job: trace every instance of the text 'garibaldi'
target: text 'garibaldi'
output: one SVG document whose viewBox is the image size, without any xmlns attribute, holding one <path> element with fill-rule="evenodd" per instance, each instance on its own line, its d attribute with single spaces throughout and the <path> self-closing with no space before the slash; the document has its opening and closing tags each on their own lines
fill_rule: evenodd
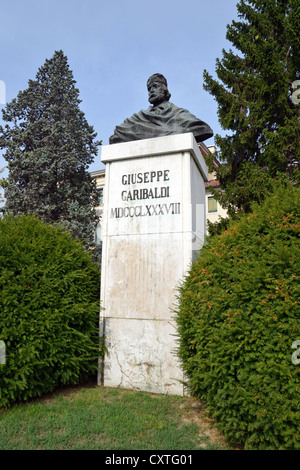
<svg viewBox="0 0 300 470">
<path fill-rule="evenodd" d="M 192 132 L 197 142 L 201 142 L 213 136 L 213 132 L 209 125 L 197 118 L 187 110 L 176 106 L 169 101 L 171 95 L 168 90 L 167 81 L 163 75 L 159 74 L 154 74 L 147 80 L 148 98 L 151 105 L 147 110 L 142 110 L 124 121 L 121 125 L 116 126 L 114 133 L 109 139 L 109 143 L 112 144 L 152 138 L 184 133 Z"/>
</svg>

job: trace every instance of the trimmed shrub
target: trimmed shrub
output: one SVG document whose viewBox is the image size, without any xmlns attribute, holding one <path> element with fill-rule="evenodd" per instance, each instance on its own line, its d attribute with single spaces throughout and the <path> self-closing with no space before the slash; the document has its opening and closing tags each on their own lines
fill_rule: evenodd
<svg viewBox="0 0 300 470">
<path fill-rule="evenodd" d="M 61 228 L 49 225 L 31 216 L 7 216 L 0 220 L 0 340 L 4 341 L 6 349 L 6 363 L 0 365 L 0 406 L 6 406 L 15 401 L 24 400 L 51 391 L 59 385 L 74 384 L 96 372 L 99 352 L 98 335 L 99 311 L 99 291 L 100 279 L 99 270 L 93 262 L 89 253 L 84 250 L 80 242 L 75 240 Z"/>
<path fill-rule="evenodd" d="M 179 289 L 177 315 L 179 354 L 191 393 L 205 402 L 225 435 L 231 440 L 240 443 L 247 449 L 300 449 L 300 366 L 292 358 L 294 341 L 300 340 L 299 280 L 300 266 L 299 230 L 300 226 L 300 188 L 281 187 L 260 206 L 256 205 L 252 214 L 242 217 L 236 222 L 231 222 L 227 231 L 220 235 L 209 238 Z"/>
</svg>

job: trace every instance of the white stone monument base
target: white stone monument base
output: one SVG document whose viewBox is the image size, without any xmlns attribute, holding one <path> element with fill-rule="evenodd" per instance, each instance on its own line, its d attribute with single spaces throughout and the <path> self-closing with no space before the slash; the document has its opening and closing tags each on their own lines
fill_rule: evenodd
<svg viewBox="0 0 300 470">
<path fill-rule="evenodd" d="M 107 350 L 99 372 L 99 383 L 106 386 L 169 394 L 184 395 L 183 374 L 176 353 L 178 345 L 174 312 L 179 285 L 192 261 L 193 254 L 201 248 L 204 239 L 206 223 L 205 216 L 205 182 L 207 178 L 207 168 L 192 133 L 111 145 L 102 148 L 102 160 L 106 165 L 106 179 L 104 197 L 104 210 L 101 285 L 100 329 Z"/>
<path fill-rule="evenodd" d="M 183 395 L 183 375 L 176 357 L 176 347 L 174 335 L 177 331 L 174 322 L 162 320 L 145 319 L 147 320 L 107 318 L 105 322 L 105 331 L 106 345 L 109 351 L 105 361 L 104 371 L 105 377 L 105 386 L 158 393 Z"/>
</svg>

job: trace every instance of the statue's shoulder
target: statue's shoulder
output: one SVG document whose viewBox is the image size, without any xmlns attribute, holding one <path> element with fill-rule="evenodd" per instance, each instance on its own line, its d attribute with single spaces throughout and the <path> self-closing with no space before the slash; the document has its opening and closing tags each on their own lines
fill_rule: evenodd
<svg viewBox="0 0 300 470">
<path fill-rule="evenodd" d="M 172 110 L 176 111 L 180 109 L 180 108 L 173 103 L 169 101 L 165 102 L 165 104 L 166 108 Z"/>
<path fill-rule="evenodd" d="M 168 102 L 169 104 L 169 111 L 175 113 L 180 113 L 191 114 L 188 110 L 188 109 L 181 107 L 176 106 L 174 103 L 170 102 Z"/>
</svg>

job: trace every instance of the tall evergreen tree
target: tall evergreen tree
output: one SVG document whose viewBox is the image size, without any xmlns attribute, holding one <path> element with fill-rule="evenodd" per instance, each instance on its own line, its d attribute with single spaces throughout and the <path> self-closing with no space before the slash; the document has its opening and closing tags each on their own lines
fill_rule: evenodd
<svg viewBox="0 0 300 470">
<path fill-rule="evenodd" d="M 227 26 L 227 39 L 234 45 L 234 50 L 222 51 L 223 57 L 216 60 L 216 72 L 218 79 L 214 79 L 205 69 L 204 74 L 204 88 L 213 95 L 218 105 L 218 117 L 222 128 L 230 132 L 224 137 L 216 135 L 216 144 L 219 149 L 218 156 L 223 164 L 216 170 L 223 191 L 215 194 L 223 206 L 227 209 L 232 217 L 238 211 L 249 212 L 252 200 L 259 201 L 263 199 L 278 172 L 290 175 L 294 169 L 299 167 L 300 155 L 300 107 L 295 95 L 295 82 L 300 79 L 300 0 L 242 0 L 237 4 L 238 20 Z"/>
<path fill-rule="evenodd" d="M 47 222 L 63 224 L 75 237 L 83 240 L 86 246 L 92 246 L 97 218 L 95 208 L 98 201 L 98 192 L 95 184 L 87 170 L 97 153 L 96 134 L 79 107 L 80 102 L 78 90 L 68 65 L 68 60 L 62 51 L 55 51 L 54 55 L 38 70 L 35 80 L 29 80 L 27 89 L 18 93 L 17 97 L 7 104 L 3 112 L 3 120 L 7 122 L 4 127 L 0 127 L 0 148 L 6 150 L 4 157 L 8 163 L 9 173 L 5 190 L 6 204 L 5 208 L 14 214 L 26 213 L 35 214 Z"/>
<path fill-rule="evenodd" d="M 0 178 L 0 188 L 3 188 L 5 184 L 5 180 L 4 178 Z M 0 192 L 0 203 L 3 203 L 4 201 L 2 194 L 2 192 Z M 1 168 L 3 169 L 0 169 L 0 175 L 4 170 L 6 168 Z"/>
</svg>

